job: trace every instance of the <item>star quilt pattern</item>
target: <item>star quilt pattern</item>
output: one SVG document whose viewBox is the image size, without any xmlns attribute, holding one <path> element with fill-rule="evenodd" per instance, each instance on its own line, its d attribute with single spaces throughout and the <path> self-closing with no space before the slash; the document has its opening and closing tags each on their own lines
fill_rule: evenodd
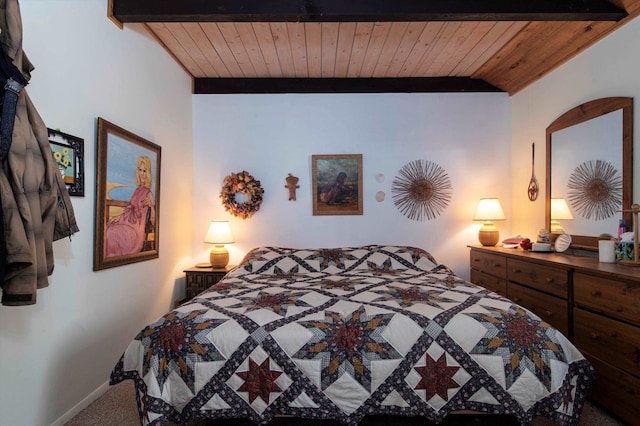
<svg viewBox="0 0 640 426">
<path fill-rule="evenodd" d="M 110 375 L 112 385 L 128 379 L 134 380 L 141 424 L 158 425 L 204 418 L 247 418 L 256 424 L 266 424 L 276 415 L 335 420 L 345 425 L 356 425 L 365 415 L 380 414 L 419 416 L 438 423 L 451 412 L 466 410 L 513 416 L 523 425 L 539 414 L 564 425 L 577 425 L 595 370 L 565 336 L 527 310 L 505 298 L 455 276 L 447 267 L 438 264 L 428 252 L 414 247 L 373 245 L 360 247 L 317 249 L 262 247 L 249 251 L 239 266 L 213 287 L 144 328 L 131 342 Z"/>
</svg>

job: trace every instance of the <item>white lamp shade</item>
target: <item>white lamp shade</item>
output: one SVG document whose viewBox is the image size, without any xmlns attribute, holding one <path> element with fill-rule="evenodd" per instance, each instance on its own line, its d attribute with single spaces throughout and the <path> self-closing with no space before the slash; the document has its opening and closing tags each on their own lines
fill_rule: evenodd
<svg viewBox="0 0 640 426">
<path fill-rule="evenodd" d="M 235 242 L 228 221 L 211 221 L 206 235 L 204 241 L 206 243 L 221 245 L 222 244 L 230 244 Z"/>
<path fill-rule="evenodd" d="M 480 221 L 489 221 L 506 220 L 505 216 L 499 200 L 495 198 L 484 198 L 479 201 L 475 215 L 473 220 Z"/>
<path fill-rule="evenodd" d="M 565 199 L 563 198 L 552 198 L 551 203 L 551 219 L 556 220 L 573 220 L 573 216 Z"/>
</svg>

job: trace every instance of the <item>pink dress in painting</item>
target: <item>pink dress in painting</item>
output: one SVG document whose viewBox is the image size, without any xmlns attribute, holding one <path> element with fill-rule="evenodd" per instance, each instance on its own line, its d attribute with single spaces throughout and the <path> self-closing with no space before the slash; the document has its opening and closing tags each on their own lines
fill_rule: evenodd
<svg viewBox="0 0 640 426">
<path fill-rule="evenodd" d="M 132 196 L 129 204 L 115 222 L 107 225 L 105 237 L 105 257 L 125 255 L 140 252 L 143 246 L 145 235 L 145 229 L 148 207 L 143 206 L 143 200 L 150 194 L 151 190 L 143 186 L 139 186 L 135 190 Z"/>
</svg>

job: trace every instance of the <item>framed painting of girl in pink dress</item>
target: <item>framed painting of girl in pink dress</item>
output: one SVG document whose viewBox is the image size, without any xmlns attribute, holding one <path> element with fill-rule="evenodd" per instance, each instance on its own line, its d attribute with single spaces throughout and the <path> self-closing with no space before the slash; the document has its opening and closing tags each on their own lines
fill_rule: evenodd
<svg viewBox="0 0 640 426">
<path fill-rule="evenodd" d="M 98 117 L 95 235 L 94 260 L 94 271 L 152 259 L 158 258 L 160 181 L 161 147 L 103 119 Z"/>
</svg>

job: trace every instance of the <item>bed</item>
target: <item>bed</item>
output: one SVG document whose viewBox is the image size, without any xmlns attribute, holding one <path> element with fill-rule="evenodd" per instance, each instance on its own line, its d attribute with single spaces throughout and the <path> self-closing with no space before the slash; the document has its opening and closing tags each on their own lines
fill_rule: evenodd
<svg viewBox="0 0 640 426">
<path fill-rule="evenodd" d="M 262 247 L 251 250 L 236 269 L 214 286 L 142 329 L 129 345 L 111 373 L 110 384 L 134 380 L 141 424 L 161 425 L 168 421 L 182 424 L 192 419 L 248 418 L 254 424 L 266 424 L 275 416 L 334 420 L 345 425 L 355 425 L 367 415 L 420 416 L 439 424 L 448 414 L 468 411 L 511 416 L 524 425 L 538 414 L 564 425 L 577 425 L 595 370 L 565 336 L 524 308 L 495 293 L 461 279 L 424 250 L 415 247 L 370 245 L 361 247 L 310 249 Z"/>
</svg>

